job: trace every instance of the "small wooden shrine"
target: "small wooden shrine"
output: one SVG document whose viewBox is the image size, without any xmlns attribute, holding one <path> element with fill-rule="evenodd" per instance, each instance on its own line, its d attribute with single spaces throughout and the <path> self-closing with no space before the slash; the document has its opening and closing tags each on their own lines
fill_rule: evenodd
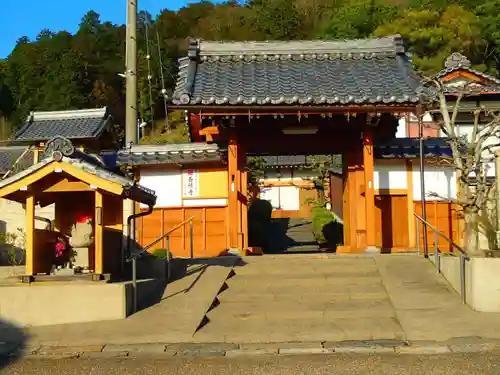
<svg viewBox="0 0 500 375">
<path fill-rule="evenodd" d="M 35 154 L 34 164 L 27 168 L 0 181 L 0 197 L 25 204 L 26 214 L 26 282 L 41 276 L 55 274 L 65 275 L 90 274 L 94 280 L 100 280 L 120 273 L 124 260 L 122 249 L 122 203 L 124 199 L 130 199 L 148 206 L 153 206 L 157 200 L 154 192 L 139 185 L 129 178 L 107 168 L 99 158 L 81 151 L 66 138 L 59 136 L 47 142 L 43 150 Z M 35 206 L 43 206 L 55 204 L 55 216 L 52 224 L 43 229 L 35 229 Z"/>
</svg>

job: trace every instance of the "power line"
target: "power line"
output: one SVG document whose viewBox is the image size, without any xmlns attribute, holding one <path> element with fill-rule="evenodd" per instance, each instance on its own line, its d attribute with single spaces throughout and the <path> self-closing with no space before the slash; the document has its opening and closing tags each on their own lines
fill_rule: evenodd
<svg viewBox="0 0 500 375">
<path fill-rule="evenodd" d="M 167 91 L 165 87 L 165 82 L 163 70 L 164 68 L 161 55 L 160 39 L 158 29 L 156 32 L 157 41 L 157 45 L 159 61 L 160 76 L 161 78 L 162 90 L 161 90 L 163 98 L 164 104 L 165 119 L 166 123 L 167 131 L 171 130 L 170 129 L 168 115 L 167 96 Z"/>
<path fill-rule="evenodd" d="M 151 61 L 150 48 L 149 33 L 149 23 L 146 19 L 145 23 L 145 27 L 146 49 L 146 55 L 148 71 L 148 77 L 147 75 L 149 90 L 149 107 L 151 112 L 152 130 L 156 129 L 155 128 L 154 104 L 153 99 L 152 90 L 152 86 Z"/>
</svg>

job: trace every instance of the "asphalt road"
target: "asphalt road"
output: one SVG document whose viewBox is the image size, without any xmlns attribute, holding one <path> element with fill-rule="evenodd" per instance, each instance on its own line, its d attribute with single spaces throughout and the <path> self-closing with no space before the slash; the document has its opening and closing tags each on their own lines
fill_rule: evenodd
<svg viewBox="0 0 500 375">
<path fill-rule="evenodd" d="M 0 371 L 4 375 L 24 375 L 29 374 L 46 375 L 96 375 L 100 374 L 117 375 L 139 374 L 143 375 L 172 374 L 186 375 L 195 374 L 211 375 L 286 374 L 316 374 L 397 375 L 419 374 L 436 375 L 466 374 L 471 375 L 500 375 L 500 354 L 478 354 L 454 354 L 427 356 L 407 355 L 322 355 L 264 356 L 232 358 L 174 358 L 158 360 L 145 358 L 137 359 L 104 359 L 48 360 L 34 359 L 12 363 Z"/>
</svg>

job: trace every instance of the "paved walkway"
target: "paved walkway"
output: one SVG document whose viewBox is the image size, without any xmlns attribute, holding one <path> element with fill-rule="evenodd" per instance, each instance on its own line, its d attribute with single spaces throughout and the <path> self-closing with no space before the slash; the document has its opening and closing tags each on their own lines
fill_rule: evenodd
<svg viewBox="0 0 500 375">
<path fill-rule="evenodd" d="M 286 375 L 295 374 L 325 375 L 340 374 L 375 375 L 454 375 L 458 374 L 477 375 L 498 375 L 500 371 L 498 353 L 477 353 L 472 354 L 438 355 L 434 356 L 370 355 L 304 355 L 279 357 L 251 356 L 233 358 L 175 357 L 162 360 L 147 358 L 129 360 L 123 359 L 61 360 L 30 360 L 14 363 L 2 370 L 2 374 L 7 375 L 30 374 L 35 373 L 39 375 L 89 375 L 130 375 L 134 374 L 153 375 L 161 374 L 184 375 L 198 374 L 211 375 L 237 375 L 260 374 Z"/>
<path fill-rule="evenodd" d="M 118 321 L 27 328 L 31 344 L 66 346 L 74 345 L 193 342 L 266 342 L 369 340 L 383 339 L 444 341 L 456 337 L 469 337 L 500 338 L 500 314 L 476 313 L 460 303 L 460 299 L 442 277 L 435 274 L 435 270 L 428 260 L 412 255 L 351 256 L 331 255 L 280 255 L 246 258 L 247 266 L 235 268 L 235 274 L 227 283 L 228 288 L 218 296 L 220 303 L 208 313 L 208 323 L 192 336 L 230 273 L 231 268 L 218 266 L 200 267 L 188 276 L 169 285 L 160 303 L 127 319 Z"/>
</svg>

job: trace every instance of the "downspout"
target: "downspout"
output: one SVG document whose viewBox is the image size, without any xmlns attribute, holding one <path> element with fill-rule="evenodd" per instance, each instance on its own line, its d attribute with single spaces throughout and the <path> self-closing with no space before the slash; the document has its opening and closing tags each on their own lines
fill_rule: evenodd
<svg viewBox="0 0 500 375">
<path fill-rule="evenodd" d="M 132 256 L 131 249 L 131 244 L 132 238 L 131 240 L 132 231 L 131 222 L 136 219 L 140 217 L 143 217 L 149 215 L 153 212 L 153 206 L 148 206 L 148 208 L 146 211 L 135 214 L 128 216 L 127 221 L 127 244 L 125 254 L 127 258 Z M 134 232 L 134 241 L 135 239 L 135 230 Z"/>
<path fill-rule="evenodd" d="M 142 217 L 149 215 L 153 212 L 153 206 L 149 205 L 146 211 L 131 215 L 127 219 L 127 247 L 126 251 L 128 259 L 131 259 L 132 263 L 132 278 L 133 300 L 133 313 L 137 312 L 137 306 L 138 302 L 137 293 L 137 256 L 132 256 L 131 251 L 131 222 L 137 218 Z M 135 229 L 134 231 L 134 241 L 135 239 Z"/>
<path fill-rule="evenodd" d="M 425 191 L 425 182 L 424 177 L 425 173 L 424 154 L 424 147 L 423 124 L 423 115 L 421 107 L 418 114 L 419 140 L 419 155 L 420 177 L 420 189 L 421 195 L 422 213 L 422 217 L 425 223 L 423 223 L 423 241 L 424 257 L 428 258 L 427 228 L 426 224 L 427 222 Z"/>
</svg>

